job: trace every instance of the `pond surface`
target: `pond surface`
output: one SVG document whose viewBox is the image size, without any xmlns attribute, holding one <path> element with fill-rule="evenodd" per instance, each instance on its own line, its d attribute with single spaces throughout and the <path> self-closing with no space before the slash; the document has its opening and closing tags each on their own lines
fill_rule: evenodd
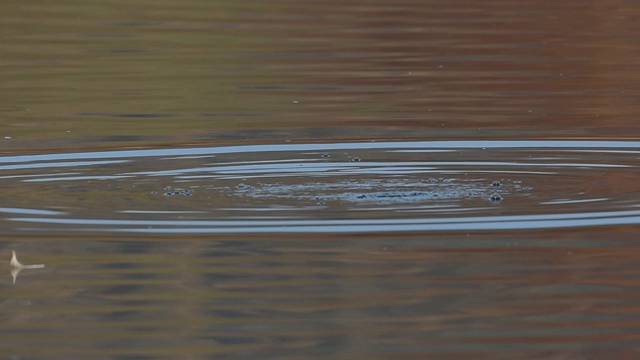
<svg viewBox="0 0 640 360">
<path fill-rule="evenodd" d="M 637 3 L 568 1 L 551 3 L 444 1 L 281 1 L 266 2 L 122 1 L 81 5 L 72 1 L 15 3 L 0 6 L 3 82 L 0 92 L 0 267 L 6 268 L 6 280 L 0 283 L 0 342 L 3 356 L 15 359 L 154 359 L 158 358 L 255 359 L 633 359 L 640 356 L 640 144 L 637 120 L 640 113 L 639 28 Z M 27 269 L 9 261 L 15 253 Z"/>
</svg>

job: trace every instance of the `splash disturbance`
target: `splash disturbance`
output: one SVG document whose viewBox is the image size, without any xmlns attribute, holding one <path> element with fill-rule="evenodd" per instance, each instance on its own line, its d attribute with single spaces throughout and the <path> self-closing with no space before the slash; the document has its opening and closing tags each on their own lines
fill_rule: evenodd
<svg viewBox="0 0 640 360">
<path fill-rule="evenodd" d="M 416 231 L 449 231 L 543 229 L 640 224 L 639 188 L 634 181 L 638 174 L 640 142 L 628 141 L 410 141 L 399 142 L 327 143 L 259 145 L 67 153 L 51 153 L 0 157 L 0 174 L 6 189 L 3 196 L 2 221 L 4 231 L 85 231 L 129 233 L 350 233 Z"/>
</svg>

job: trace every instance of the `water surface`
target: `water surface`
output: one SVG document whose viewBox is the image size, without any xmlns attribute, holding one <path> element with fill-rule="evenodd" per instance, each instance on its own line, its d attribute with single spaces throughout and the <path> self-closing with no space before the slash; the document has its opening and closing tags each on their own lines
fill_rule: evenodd
<svg viewBox="0 0 640 360">
<path fill-rule="evenodd" d="M 613 190 L 609 179 L 632 181 L 638 174 L 637 165 L 640 143 L 629 141 L 479 141 L 381 142 L 250 145 L 27 155 L 0 157 L 2 176 L 14 189 L 0 212 L 6 213 L 4 230 L 49 232 L 85 231 L 139 233 L 341 233 L 456 230 L 461 231 L 579 227 L 638 223 L 637 185 Z M 37 208 L 22 208 L 18 205 L 38 201 Z M 47 192 L 46 198 L 33 199 L 33 193 Z"/>
<path fill-rule="evenodd" d="M 640 215 L 638 116 L 638 4 L 622 1 L 587 2 L 413 1 L 128 2 L 117 0 L 86 5 L 68 1 L 0 4 L 0 39 L 3 45 L 0 126 L 0 261 L 7 273 L 0 285 L 0 350 L 13 359 L 154 359 L 159 358 L 272 359 L 634 359 L 639 356 L 640 250 L 638 243 Z M 9 263 L 13 249 L 23 264 L 45 264 L 45 268 L 20 270 L 13 284 Z"/>
</svg>

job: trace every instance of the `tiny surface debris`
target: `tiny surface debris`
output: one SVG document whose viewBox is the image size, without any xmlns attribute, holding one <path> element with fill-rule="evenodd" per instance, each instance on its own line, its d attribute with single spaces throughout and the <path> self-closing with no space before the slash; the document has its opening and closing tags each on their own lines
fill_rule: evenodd
<svg viewBox="0 0 640 360">
<path fill-rule="evenodd" d="M 13 280 L 13 284 L 15 284 L 17 277 L 20 272 L 21 271 L 25 269 L 40 269 L 45 268 L 45 264 L 39 264 L 25 265 L 21 263 L 20 262 L 17 258 L 15 251 L 12 251 L 12 257 L 10 261 L 11 273 Z"/>
</svg>

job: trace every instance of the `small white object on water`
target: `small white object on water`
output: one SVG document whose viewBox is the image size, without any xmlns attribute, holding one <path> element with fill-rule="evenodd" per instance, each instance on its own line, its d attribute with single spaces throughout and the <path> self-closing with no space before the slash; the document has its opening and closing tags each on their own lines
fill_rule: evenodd
<svg viewBox="0 0 640 360">
<path fill-rule="evenodd" d="M 39 264 L 25 265 L 19 262 L 15 253 L 15 251 L 12 251 L 12 257 L 10 261 L 11 271 L 12 276 L 13 280 L 13 284 L 15 284 L 17 277 L 20 272 L 21 271 L 25 269 L 38 269 L 45 268 L 45 264 Z"/>
<path fill-rule="evenodd" d="M 4 139 L 8 140 L 12 139 L 12 136 L 4 136 Z"/>
</svg>

